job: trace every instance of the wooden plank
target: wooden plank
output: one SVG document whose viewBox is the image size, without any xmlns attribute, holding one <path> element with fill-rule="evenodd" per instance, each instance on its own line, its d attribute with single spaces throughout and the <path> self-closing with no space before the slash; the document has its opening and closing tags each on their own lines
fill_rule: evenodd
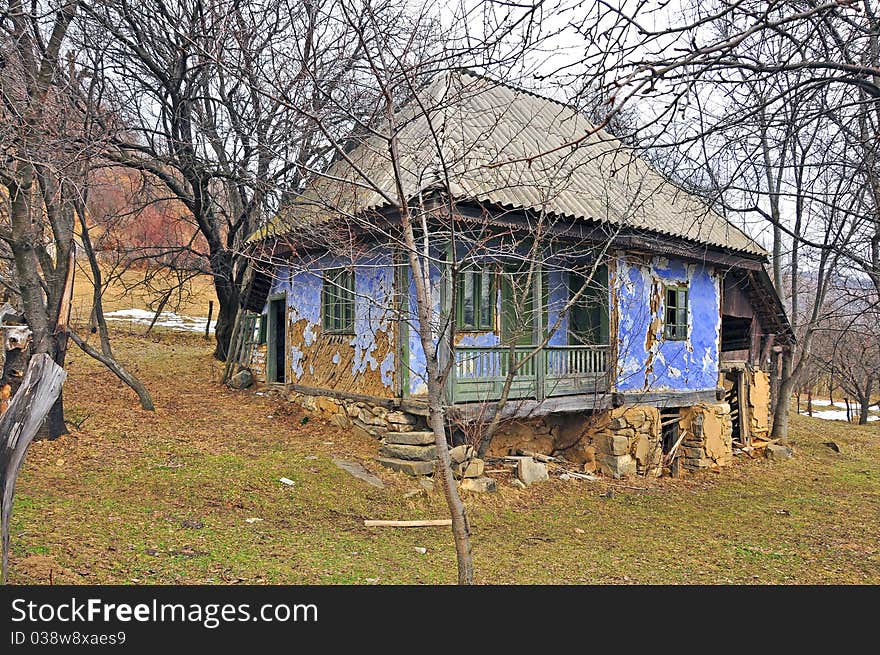
<svg viewBox="0 0 880 655">
<path fill-rule="evenodd" d="M 295 383 L 287 383 L 282 386 L 289 390 L 306 395 L 330 397 L 342 400 L 350 400 L 354 401 L 367 402 L 390 409 L 404 409 L 404 411 L 410 411 L 410 407 L 414 409 L 422 404 L 412 400 L 406 401 L 396 398 L 373 396 L 368 394 L 364 394 L 332 389 L 327 389 L 308 386 Z"/>
<path fill-rule="evenodd" d="M 33 355 L 21 384 L 5 413 L 0 418 L 0 493 L 3 497 L 0 501 L 0 527 L 2 531 L 2 581 L 6 583 L 8 565 L 9 529 L 16 479 L 28 447 L 61 392 L 66 372 L 47 355 L 42 353 Z"/>
<path fill-rule="evenodd" d="M 678 392 L 674 391 L 664 392 L 617 392 L 615 401 L 621 404 L 643 404 L 652 405 L 659 408 L 688 406 L 703 403 L 712 404 L 718 402 L 718 390 L 703 390 L 699 391 L 692 391 Z"/>
<path fill-rule="evenodd" d="M 365 527 L 439 527 L 452 525 L 452 519 L 440 519 L 436 520 L 364 520 Z"/>
<path fill-rule="evenodd" d="M 541 402 L 531 399 L 508 402 L 502 410 L 500 415 L 503 419 L 536 417 L 559 412 L 572 412 L 597 409 L 605 409 L 611 406 L 611 394 L 603 393 L 566 396 L 548 398 Z M 494 403 L 491 401 L 487 403 L 470 403 L 453 405 L 446 408 L 447 416 L 465 419 L 470 418 L 491 418 Z"/>
<path fill-rule="evenodd" d="M 740 432 L 740 440 L 747 446 L 751 445 L 750 422 L 749 391 L 749 386 L 747 380 L 747 372 L 744 369 L 737 374 L 737 405 L 739 418 Z"/>
</svg>

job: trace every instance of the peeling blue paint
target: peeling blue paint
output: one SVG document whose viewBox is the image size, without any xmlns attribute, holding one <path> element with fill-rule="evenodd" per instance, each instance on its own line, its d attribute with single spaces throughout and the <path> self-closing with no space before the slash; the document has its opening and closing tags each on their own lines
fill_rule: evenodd
<svg viewBox="0 0 880 655">
<path fill-rule="evenodd" d="M 611 277 L 617 291 L 619 317 L 618 332 L 619 353 L 617 387 L 620 391 L 713 390 L 718 384 L 718 342 L 720 327 L 720 286 L 718 280 L 707 267 L 675 259 L 655 258 L 649 266 L 619 261 L 617 274 Z M 663 284 L 686 284 L 689 290 L 687 339 L 680 341 L 667 340 L 664 336 L 665 296 Z M 656 311 L 651 311 L 652 296 L 656 305 Z"/>
<path fill-rule="evenodd" d="M 347 343 L 355 349 L 348 376 L 355 377 L 368 370 L 377 370 L 384 367 L 380 372 L 383 385 L 392 389 L 394 376 L 393 347 L 380 365 L 375 356 L 380 346 L 377 342 L 377 334 L 381 332 L 392 339 L 391 300 L 393 296 L 393 272 L 389 255 L 377 255 L 358 261 L 355 270 L 355 333 Z M 285 266 L 278 266 L 271 293 L 285 293 L 287 300 L 287 313 L 289 325 L 305 321 L 301 343 L 290 343 L 288 349 L 290 368 L 295 381 L 300 380 L 304 374 L 303 360 L 307 349 L 315 344 L 321 329 L 321 313 L 322 269 L 350 265 L 350 261 L 326 255 L 316 261 L 313 271 L 294 271 Z M 341 365 L 342 359 L 338 351 L 332 358 L 333 364 Z M 314 374 L 314 366 L 308 365 L 309 374 Z"/>
<path fill-rule="evenodd" d="M 427 393 L 427 370 L 426 357 L 419 334 L 419 322 L 416 301 L 415 283 L 410 274 L 409 295 L 409 310 L 410 318 L 408 322 L 409 330 L 409 391 L 410 395 L 421 395 Z M 441 274 L 440 268 L 436 263 L 432 263 L 429 268 L 429 277 L 434 305 L 432 309 L 432 325 L 433 343 L 436 347 L 439 332 L 441 307 L 440 302 Z"/>
<path fill-rule="evenodd" d="M 379 369 L 380 365 L 375 356 L 379 346 L 376 340 L 380 332 L 391 337 L 392 326 L 393 274 L 390 257 L 386 256 L 375 256 L 358 261 L 355 276 L 355 334 L 350 343 L 354 346 L 355 351 L 352 363 L 351 375 L 356 376 L 366 371 Z M 388 388 L 393 387 L 393 375 L 389 373 L 388 380 L 383 377 L 383 384 Z M 393 348 L 389 354 L 393 357 Z M 383 349 L 388 344 L 382 344 Z"/>
<path fill-rule="evenodd" d="M 494 332 L 468 332 L 461 334 L 457 345 L 465 347 L 492 347 L 500 344 L 500 337 Z"/>
<path fill-rule="evenodd" d="M 380 370 L 381 377 L 383 384 L 387 387 L 391 387 L 393 383 L 395 370 L 394 365 L 395 360 L 393 351 L 388 353 L 381 363 Z"/>
<path fill-rule="evenodd" d="M 649 261 L 633 263 L 620 259 L 610 271 L 610 283 L 617 301 L 617 336 L 618 354 L 616 386 L 619 391 L 714 390 L 718 381 L 720 317 L 720 281 L 710 268 L 675 258 L 657 257 Z M 349 370 L 339 372 L 338 379 L 361 376 L 365 371 L 379 371 L 381 382 L 387 389 L 393 389 L 396 372 L 394 352 L 386 350 L 388 344 L 376 342 L 378 332 L 393 338 L 393 302 L 394 273 L 389 254 L 370 256 L 357 262 L 355 278 L 355 334 L 345 339 L 344 344 L 353 348 L 351 364 L 336 351 L 331 363 Z M 328 256 L 316 261 L 314 273 L 278 268 L 272 293 L 286 292 L 290 324 L 305 320 L 302 342 L 289 344 L 289 366 L 295 381 L 304 375 L 303 359 L 308 348 L 314 345 L 321 330 L 321 269 L 348 263 Z M 665 314 L 663 284 L 687 284 L 689 291 L 689 329 L 686 341 L 669 341 L 664 338 L 663 318 Z M 409 394 L 416 395 L 426 392 L 426 361 L 418 331 L 414 283 L 410 280 L 409 351 Z M 548 327 L 556 321 L 569 299 L 564 271 L 549 270 L 548 275 L 549 304 L 547 310 Z M 432 329 L 435 345 L 439 329 L 441 275 L 439 265 L 431 264 L 430 277 L 433 296 Z M 501 342 L 497 332 L 462 333 L 459 342 L 461 346 L 497 346 Z M 550 341 L 551 346 L 568 344 L 568 319 L 564 317 Z M 496 310 L 500 316 L 500 297 L 496 297 Z"/>
</svg>

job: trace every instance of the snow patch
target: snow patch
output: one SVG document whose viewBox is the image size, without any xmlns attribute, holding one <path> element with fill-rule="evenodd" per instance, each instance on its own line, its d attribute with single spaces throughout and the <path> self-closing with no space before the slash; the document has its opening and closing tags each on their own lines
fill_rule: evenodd
<svg viewBox="0 0 880 655">
<path fill-rule="evenodd" d="M 830 410 L 814 410 L 811 417 L 827 420 L 847 421 L 846 410 Z M 867 421 L 876 421 L 880 420 L 880 416 L 874 415 L 869 415 Z M 808 415 L 805 409 L 800 412 L 803 415 Z M 854 415 L 858 416 L 858 412 L 854 410 Z"/>
<path fill-rule="evenodd" d="M 195 332 L 204 332 L 207 318 L 179 315 L 173 312 L 161 312 L 155 323 L 155 327 L 163 327 L 178 331 Z M 109 321 L 126 321 L 141 325 L 149 325 L 155 316 L 155 312 L 132 308 L 105 313 L 105 319 Z M 208 332 L 214 333 L 214 326 L 213 322 Z"/>
</svg>

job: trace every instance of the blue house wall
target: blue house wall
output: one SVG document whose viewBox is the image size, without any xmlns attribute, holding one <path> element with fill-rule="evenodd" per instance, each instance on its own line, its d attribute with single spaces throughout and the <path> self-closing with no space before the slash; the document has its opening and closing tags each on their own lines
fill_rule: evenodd
<svg viewBox="0 0 880 655">
<path fill-rule="evenodd" d="M 390 255 L 376 254 L 355 261 L 355 318 L 353 335 L 322 335 L 321 297 L 322 287 L 322 271 L 329 268 L 353 265 L 351 260 L 328 255 L 315 260 L 308 271 L 286 266 L 278 266 L 270 295 L 285 294 L 287 307 L 286 380 L 301 385 L 336 389 L 392 397 L 395 390 L 395 363 L 394 348 L 396 327 L 393 314 L 394 271 Z"/>
<path fill-rule="evenodd" d="M 618 359 L 612 378 L 619 392 L 712 390 L 718 385 L 720 318 L 720 277 L 709 267 L 673 258 L 658 257 L 637 259 L 619 256 L 609 270 L 609 303 L 617 308 L 616 332 Z M 355 327 L 353 335 L 321 335 L 321 305 L 322 269 L 351 265 L 351 261 L 327 255 L 316 260 L 308 272 L 279 265 L 270 294 L 285 294 L 287 301 L 287 380 L 298 384 L 390 397 L 396 393 L 399 371 L 395 371 L 396 314 L 394 310 L 394 268 L 390 254 L 372 254 L 355 262 Z M 409 366 L 406 384 L 409 395 L 420 395 L 427 391 L 425 355 L 419 336 L 414 283 L 410 276 L 410 311 L 406 321 L 408 328 Z M 665 284 L 684 285 L 689 289 L 687 340 L 673 341 L 664 338 Z M 548 327 L 554 326 L 568 300 L 565 270 L 548 270 Z M 459 346 L 500 346 L 500 292 L 496 297 L 496 331 L 459 333 L 456 340 Z M 435 344 L 440 328 L 441 268 L 433 263 L 429 273 L 434 300 L 432 319 Z M 549 345 L 568 344 L 568 317 L 563 315 Z"/>
<path fill-rule="evenodd" d="M 715 389 L 718 385 L 721 318 L 721 278 L 705 265 L 687 263 L 680 259 L 655 257 L 639 262 L 628 261 L 625 257 L 619 257 L 610 277 L 611 299 L 618 305 L 618 366 L 616 384 L 618 391 L 690 391 Z M 676 341 L 664 339 L 665 291 L 666 284 L 688 286 L 688 331 L 686 340 Z"/>
</svg>

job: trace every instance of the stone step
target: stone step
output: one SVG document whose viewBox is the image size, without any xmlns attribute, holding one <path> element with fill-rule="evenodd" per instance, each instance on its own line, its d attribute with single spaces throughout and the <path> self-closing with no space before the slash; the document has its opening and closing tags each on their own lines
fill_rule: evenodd
<svg viewBox="0 0 880 655">
<path fill-rule="evenodd" d="M 428 461 L 422 461 L 406 460 L 395 458 L 378 457 L 376 460 L 381 465 L 396 471 L 401 471 L 413 476 L 419 476 L 428 475 L 433 474 L 436 462 Z"/>
<path fill-rule="evenodd" d="M 437 459 L 436 447 L 433 445 L 420 446 L 422 445 L 408 445 L 388 443 L 383 443 L 379 449 L 379 454 L 388 457 L 399 459 L 421 461 L 433 461 Z"/>
<path fill-rule="evenodd" d="M 385 436 L 386 442 L 391 444 L 410 445 L 427 445 L 434 444 L 434 434 L 430 431 L 413 431 L 409 432 L 388 432 Z"/>
</svg>

